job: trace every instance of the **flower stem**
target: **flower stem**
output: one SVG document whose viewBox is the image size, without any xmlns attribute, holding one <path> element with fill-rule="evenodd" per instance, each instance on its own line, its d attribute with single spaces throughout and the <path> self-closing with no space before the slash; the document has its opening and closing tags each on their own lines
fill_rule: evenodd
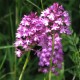
<svg viewBox="0 0 80 80">
<path fill-rule="evenodd" d="M 22 80 L 23 75 L 27 65 L 29 60 L 30 51 L 29 51 L 26 59 L 23 67 L 22 71 L 20 75 L 19 80 Z"/>
<path fill-rule="evenodd" d="M 51 80 L 51 69 L 49 72 L 49 80 Z"/>
<path fill-rule="evenodd" d="M 50 61 L 50 67 L 49 76 L 49 80 L 51 80 L 52 74 L 51 70 L 52 66 L 52 58 L 54 50 L 54 33 L 52 36 L 52 53 Z"/>
</svg>

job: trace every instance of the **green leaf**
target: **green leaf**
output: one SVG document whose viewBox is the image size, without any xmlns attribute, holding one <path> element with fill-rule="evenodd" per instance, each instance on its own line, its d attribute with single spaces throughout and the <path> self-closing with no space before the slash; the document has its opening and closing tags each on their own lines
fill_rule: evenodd
<svg viewBox="0 0 80 80">
<path fill-rule="evenodd" d="M 73 36 L 74 38 L 75 39 L 76 39 L 76 35 L 75 32 Z"/>
<path fill-rule="evenodd" d="M 74 46 L 69 46 L 70 50 L 71 51 L 75 52 L 76 51 Z"/>
<path fill-rule="evenodd" d="M 77 37 L 76 40 L 76 44 L 80 43 L 79 42 L 79 37 Z"/>
<path fill-rule="evenodd" d="M 69 40 L 69 43 L 72 45 L 74 45 L 73 41 Z"/>
</svg>

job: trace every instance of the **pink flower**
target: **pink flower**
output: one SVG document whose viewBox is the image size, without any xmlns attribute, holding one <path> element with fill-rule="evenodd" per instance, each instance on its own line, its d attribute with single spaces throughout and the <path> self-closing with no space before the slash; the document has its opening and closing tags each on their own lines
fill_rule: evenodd
<svg viewBox="0 0 80 80">
<path fill-rule="evenodd" d="M 57 69 L 61 69 L 63 60 L 63 53 L 61 41 L 63 39 L 60 36 L 60 34 L 64 33 L 67 34 L 71 34 L 71 32 L 69 28 L 70 24 L 71 24 L 70 19 L 68 12 L 64 10 L 63 6 L 58 4 L 59 3 L 54 3 L 53 5 L 42 11 L 40 16 L 38 18 L 37 13 L 32 13 L 29 15 L 24 15 L 24 16 L 21 21 L 19 27 L 17 29 L 16 38 L 16 42 L 15 40 L 14 46 L 16 47 L 16 51 L 15 52 L 18 57 L 22 57 L 20 56 L 22 55 L 24 51 L 33 50 L 34 50 L 37 55 L 37 56 L 39 59 L 39 63 L 38 63 L 40 67 L 39 71 L 41 71 L 45 73 L 46 73 L 51 69 L 54 74 L 57 75 L 58 75 Z M 36 46 L 36 45 L 41 47 L 41 48 L 35 51 L 32 46 Z M 50 60 L 52 60 L 52 65 L 50 68 Z"/>
</svg>

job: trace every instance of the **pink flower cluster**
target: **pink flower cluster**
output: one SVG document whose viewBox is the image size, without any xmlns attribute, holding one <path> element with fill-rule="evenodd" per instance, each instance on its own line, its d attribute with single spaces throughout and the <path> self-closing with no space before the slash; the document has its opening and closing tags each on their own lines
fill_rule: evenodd
<svg viewBox="0 0 80 80">
<path fill-rule="evenodd" d="M 63 56 L 62 46 L 61 41 L 60 34 L 64 33 L 67 34 L 71 34 L 71 31 L 69 30 L 70 22 L 70 18 L 68 12 L 64 10 L 63 6 L 58 4 L 59 3 L 54 3 L 53 5 L 46 9 L 42 11 L 40 16 L 38 18 L 37 13 L 32 13 L 29 15 L 24 15 L 24 17 L 23 17 L 17 30 L 16 36 L 16 40 L 14 44 L 16 48 L 16 51 L 15 52 L 18 57 L 22 57 L 21 56 L 24 52 L 25 51 L 34 50 L 37 55 L 37 56 L 39 59 L 39 67 L 40 65 L 39 71 L 41 71 L 45 73 L 47 73 L 50 69 L 54 74 L 58 75 L 57 70 L 62 68 Z M 33 47 L 36 46 L 36 45 L 41 47 L 41 48 L 35 51 Z M 52 60 L 52 65 L 51 63 Z"/>
<path fill-rule="evenodd" d="M 71 34 L 70 29 L 69 31 L 70 22 L 70 18 L 68 12 L 64 10 L 63 6 L 58 4 L 59 3 L 54 3 L 53 5 L 41 12 L 41 13 L 40 17 L 43 18 L 44 25 L 48 27 L 49 27 L 50 31 L 55 32 L 53 31 L 58 31 L 58 33 L 62 33 Z"/>
</svg>

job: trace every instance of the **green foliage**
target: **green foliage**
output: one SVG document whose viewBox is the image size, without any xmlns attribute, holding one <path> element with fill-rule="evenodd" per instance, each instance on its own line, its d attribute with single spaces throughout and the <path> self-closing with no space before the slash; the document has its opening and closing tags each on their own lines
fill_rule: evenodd
<svg viewBox="0 0 80 80">
<path fill-rule="evenodd" d="M 78 77 L 79 79 L 80 80 L 80 38 L 77 34 L 76 36 L 76 33 L 71 34 L 73 35 L 67 36 L 66 37 L 63 35 L 64 40 L 67 40 L 65 41 L 63 41 L 64 51 L 65 51 L 69 54 L 67 54 L 68 56 L 74 64 L 73 66 L 72 64 L 72 68 L 74 69 L 68 69 L 68 72 L 72 74 L 74 79 L 75 76 L 75 78 Z M 67 43 L 65 42 L 67 41 Z M 65 50 L 65 48 L 66 48 L 66 49 Z M 67 56 L 66 55 L 66 57 L 67 57 Z M 67 61 L 68 61 L 68 60 L 67 59 Z"/>
<path fill-rule="evenodd" d="M 29 14 L 32 10 L 32 12 L 36 12 L 37 11 L 39 15 L 41 13 L 39 12 L 51 5 L 55 2 L 58 2 L 64 5 L 64 6 L 69 12 L 71 17 L 72 25 L 71 24 L 73 32 L 71 36 L 62 35 L 63 39 L 62 41 L 63 45 L 64 55 L 64 63 L 62 71 L 60 72 L 60 76 L 54 77 L 56 76 L 52 75 L 52 80 L 80 80 L 80 0 L 48 0 L 44 1 L 46 0 L 0 0 L 0 80 L 18 80 L 20 75 L 27 56 L 28 56 L 28 53 L 25 53 L 21 58 L 17 58 L 15 54 L 15 50 L 13 46 L 13 44 L 15 40 L 15 36 L 16 28 L 17 28 L 19 23 L 21 19 L 24 14 Z M 29 60 L 26 67 L 25 66 L 25 70 L 23 74 L 22 80 L 48 80 L 48 74 L 46 75 L 37 71 L 38 69 L 38 60 L 33 53 L 31 53 L 29 59 Z"/>
</svg>

